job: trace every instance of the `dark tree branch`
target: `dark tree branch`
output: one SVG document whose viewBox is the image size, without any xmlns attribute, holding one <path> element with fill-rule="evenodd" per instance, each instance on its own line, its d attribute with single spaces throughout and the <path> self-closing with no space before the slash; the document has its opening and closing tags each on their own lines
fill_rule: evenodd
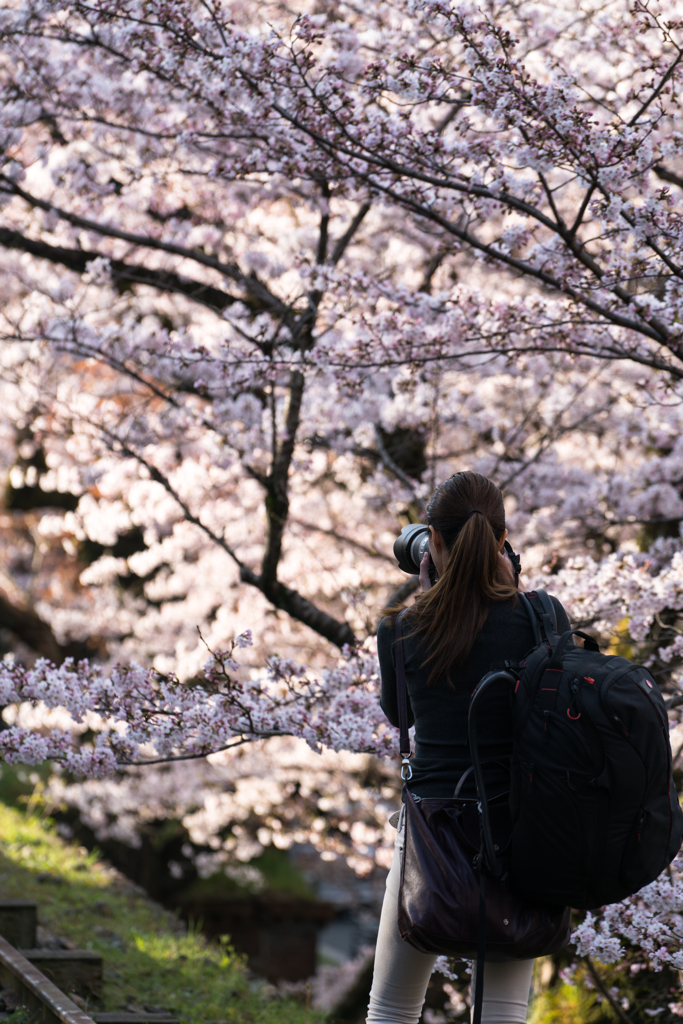
<svg viewBox="0 0 683 1024">
<path fill-rule="evenodd" d="M 423 279 L 417 291 L 425 294 L 431 294 L 431 288 L 434 275 L 439 268 L 448 253 L 448 249 L 442 246 L 431 256 L 426 265 Z"/>
<path fill-rule="evenodd" d="M 618 1001 L 614 999 L 589 956 L 584 956 L 583 959 L 587 966 L 590 974 L 601 993 L 607 1000 L 618 1017 L 627 1024 L 632 1024 L 631 1019 L 622 1008 Z"/>
<path fill-rule="evenodd" d="M 420 583 L 418 574 L 408 577 L 408 580 L 398 586 L 389 596 L 386 603 L 386 607 L 389 608 L 403 604 L 418 588 Z"/>
<path fill-rule="evenodd" d="M 242 571 L 241 579 L 256 586 L 273 605 L 303 623 L 341 649 L 346 645 L 352 646 L 355 641 L 353 630 L 348 623 L 339 621 L 320 609 L 296 591 L 277 581 L 270 587 L 261 586 L 259 577 L 253 575 L 247 579 Z"/>
<path fill-rule="evenodd" d="M 266 512 L 268 520 L 268 534 L 261 572 L 261 579 L 264 587 L 270 588 L 276 584 L 278 567 L 281 556 L 283 535 L 289 513 L 288 476 L 294 449 L 296 433 L 299 425 L 304 388 L 304 375 L 298 370 L 292 372 L 290 376 L 284 431 L 268 480 L 266 496 Z"/>
<path fill-rule="evenodd" d="M 33 609 L 26 605 L 19 605 L 10 601 L 6 595 L 0 592 L 0 623 L 37 654 L 48 659 L 56 664 L 61 664 L 66 657 L 83 658 L 93 655 L 93 648 L 81 642 L 73 642 L 63 645 L 58 642 L 49 624 L 42 619 Z"/>
<path fill-rule="evenodd" d="M 318 264 L 323 264 L 327 257 L 329 230 L 329 223 L 330 219 L 329 212 L 329 202 L 331 195 L 330 189 L 327 182 L 322 182 L 322 190 L 323 200 L 325 204 L 325 211 L 321 217 L 319 239 L 316 260 Z"/>
<path fill-rule="evenodd" d="M 256 740 L 289 735 L 283 732 L 275 731 L 262 731 L 250 736 L 239 735 L 223 746 L 199 753 L 187 754 L 137 760 L 118 760 L 116 764 L 130 766 L 143 766 L 181 761 L 197 760 L 206 757 L 210 754 L 217 753 L 250 743 Z"/>
<path fill-rule="evenodd" d="M 360 542 L 352 537 L 347 536 L 334 529 L 328 529 L 316 524 L 299 519 L 290 517 L 289 522 L 306 530 L 322 534 L 330 537 L 363 552 L 371 557 L 387 561 L 395 565 L 395 560 L 371 547 Z"/>
<path fill-rule="evenodd" d="M 653 168 L 655 174 L 660 179 L 676 185 L 681 188 L 683 188 L 683 176 L 680 175 L 670 170 L 661 164 L 656 164 Z"/>
<path fill-rule="evenodd" d="M 576 217 L 568 233 L 568 237 L 573 238 L 576 234 L 583 221 L 584 216 L 595 190 L 595 185 L 592 185 L 587 188 Z"/>
<path fill-rule="evenodd" d="M 333 265 L 337 263 L 350 243 L 359 227 L 370 209 L 370 203 L 364 203 L 359 208 L 346 231 L 337 241 L 330 257 L 330 261 Z"/>
<path fill-rule="evenodd" d="M 641 116 L 660 94 L 666 84 L 683 58 L 683 49 L 677 47 L 678 54 L 660 80 L 656 88 L 633 116 L 628 123 L 628 127 L 633 127 Z"/>
<path fill-rule="evenodd" d="M 375 424 L 375 441 L 380 460 L 384 466 L 400 480 L 410 491 L 414 500 L 423 506 L 423 502 L 417 498 L 415 491 L 415 483 L 397 464 L 388 453 L 379 427 Z"/>
<path fill-rule="evenodd" d="M 112 284 L 121 292 L 132 284 L 146 285 L 163 291 L 181 294 L 194 301 L 220 312 L 234 303 L 243 300 L 210 285 L 200 283 L 166 270 L 149 268 L 139 264 L 129 264 L 122 260 L 110 259 Z M 7 249 L 21 251 L 63 266 L 79 274 L 86 273 L 88 263 L 100 257 L 109 259 L 105 254 L 51 245 L 45 242 L 29 238 L 19 232 L 0 228 L 0 245 Z"/>
<path fill-rule="evenodd" d="M 545 353 L 559 353 L 566 354 L 567 348 L 555 343 L 541 343 L 537 345 L 500 345 L 497 349 L 483 348 L 450 354 L 438 353 L 421 357 L 411 354 L 406 358 L 386 358 L 377 361 L 367 360 L 354 362 L 354 369 L 364 369 L 385 368 L 391 366 L 404 366 L 407 360 L 412 364 L 425 366 L 434 362 L 454 364 L 467 359 L 470 366 L 472 358 L 489 359 L 499 356 L 519 357 L 524 354 Z M 608 361 L 631 361 L 671 375 L 679 379 L 683 379 L 683 370 L 670 362 L 651 356 L 646 358 L 632 351 L 614 344 L 603 344 L 598 348 L 583 344 L 576 345 L 572 350 L 574 355 L 581 355 Z M 343 367 L 349 365 L 342 360 L 338 359 L 327 363 L 333 367 Z M 322 447 L 322 443 L 316 439 L 313 446 Z"/>
</svg>

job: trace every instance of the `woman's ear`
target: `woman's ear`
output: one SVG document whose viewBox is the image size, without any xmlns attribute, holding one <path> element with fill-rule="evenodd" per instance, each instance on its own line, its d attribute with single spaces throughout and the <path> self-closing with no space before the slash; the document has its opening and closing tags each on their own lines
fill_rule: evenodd
<svg viewBox="0 0 683 1024">
<path fill-rule="evenodd" d="M 431 540 L 437 553 L 441 553 L 442 547 L 442 539 L 440 533 L 430 524 L 429 531 Z"/>
<path fill-rule="evenodd" d="M 508 536 L 508 532 L 506 528 L 503 532 L 501 539 L 498 545 L 498 551 L 502 551 L 503 547 Z"/>
</svg>

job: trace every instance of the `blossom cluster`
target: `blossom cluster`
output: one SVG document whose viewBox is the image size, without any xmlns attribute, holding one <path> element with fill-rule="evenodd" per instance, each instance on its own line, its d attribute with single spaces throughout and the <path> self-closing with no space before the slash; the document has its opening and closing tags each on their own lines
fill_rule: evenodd
<svg viewBox="0 0 683 1024">
<path fill-rule="evenodd" d="M 37 764 L 52 759 L 76 775 L 107 776 L 120 766 L 201 757 L 256 739 L 283 736 L 301 736 L 312 749 L 353 750 L 383 757 L 397 753 L 396 737 L 384 720 L 377 701 L 377 660 L 368 652 L 350 653 L 338 668 L 324 671 L 318 679 L 290 659 L 270 658 L 266 670 L 247 678 L 233 656 L 236 648 L 252 644 L 250 634 L 241 634 L 226 651 L 213 652 L 202 677 L 182 684 L 175 676 L 164 676 L 135 664 L 106 673 L 100 666 L 68 659 L 59 667 L 40 658 L 32 669 L 8 660 L 0 664 L 0 700 L 3 705 L 39 704 L 46 709 L 63 708 L 72 719 L 60 728 L 29 728 L 14 723 L 0 733 L 0 750 L 7 763 Z M 93 727 L 97 730 L 94 745 L 74 746 L 74 734 Z"/>
</svg>

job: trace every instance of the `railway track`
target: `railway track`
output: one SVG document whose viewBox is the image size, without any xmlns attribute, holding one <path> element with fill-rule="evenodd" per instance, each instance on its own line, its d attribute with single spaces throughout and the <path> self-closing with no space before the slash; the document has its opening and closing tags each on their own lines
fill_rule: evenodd
<svg viewBox="0 0 683 1024">
<path fill-rule="evenodd" d="M 37 908 L 35 903 L 25 900 L 0 900 L 0 1002 L 9 1009 L 21 1006 L 26 1007 L 40 1024 L 179 1024 L 176 1018 L 168 1014 L 150 1011 L 135 1012 L 121 1011 L 88 1013 L 63 991 L 80 988 L 95 996 L 101 995 L 103 972 L 102 957 L 90 950 L 38 948 L 36 942 Z M 6 1015 L 0 1010 L 0 1020 Z"/>
</svg>

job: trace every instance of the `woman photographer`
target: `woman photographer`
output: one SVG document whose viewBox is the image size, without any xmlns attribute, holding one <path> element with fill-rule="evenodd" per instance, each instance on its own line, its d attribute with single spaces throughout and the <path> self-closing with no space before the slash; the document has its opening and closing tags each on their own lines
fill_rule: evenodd
<svg viewBox="0 0 683 1024">
<path fill-rule="evenodd" d="M 411 793 L 421 797 L 451 797 L 460 778 L 471 765 L 468 749 L 467 721 L 470 696 L 483 675 L 504 661 L 521 659 L 535 644 L 531 622 L 516 596 L 515 573 L 503 549 L 507 534 L 502 494 L 493 482 L 475 472 L 460 472 L 439 485 L 428 506 L 429 546 L 439 579 L 432 587 L 428 572 L 429 556 L 425 554 L 419 574 L 423 592 L 404 616 L 405 671 L 409 703 L 409 722 L 415 725 L 415 755 L 412 762 Z M 420 952 L 399 936 L 397 913 L 404 825 L 400 822 L 381 915 L 367 1024 L 418 1024 L 436 956 Z M 533 960 L 485 964 L 482 1024 L 519 1024 L 525 1022 Z M 512 713 L 509 689 L 504 685 L 484 696 L 479 718 L 479 748 L 482 761 L 504 763 L 485 767 L 487 791 L 504 791 L 510 782 L 506 767 L 512 752 Z M 398 727 L 394 627 L 399 609 L 395 608 L 379 623 L 378 650 L 381 674 L 381 705 L 390 723 Z M 560 634 L 571 627 L 562 605 L 553 597 Z"/>
</svg>

